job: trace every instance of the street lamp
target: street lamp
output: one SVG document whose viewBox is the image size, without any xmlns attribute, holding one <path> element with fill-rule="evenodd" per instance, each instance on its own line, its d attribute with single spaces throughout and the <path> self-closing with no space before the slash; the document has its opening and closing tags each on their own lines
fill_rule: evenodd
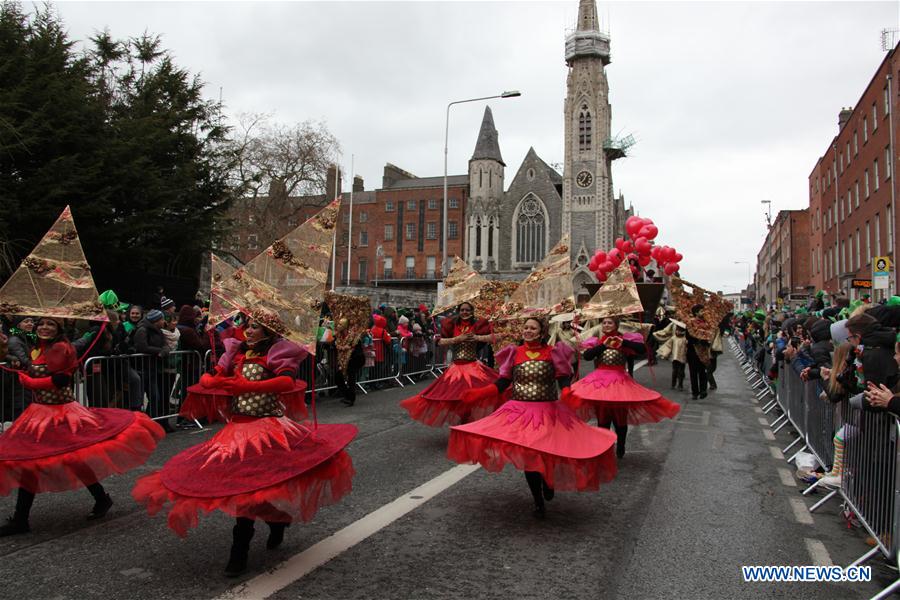
<svg viewBox="0 0 900 600">
<path fill-rule="evenodd" d="M 521 92 L 517 90 L 503 92 L 497 95 L 455 101 L 448 103 L 446 111 L 444 155 L 443 201 L 442 238 L 442 273 L 445 278 L 449 270 L 448 257 L 448 154 L 449 120 L 450 108 L 452 105 L 498 98 L 511 98 L 521 96 Z"/>
</svg>

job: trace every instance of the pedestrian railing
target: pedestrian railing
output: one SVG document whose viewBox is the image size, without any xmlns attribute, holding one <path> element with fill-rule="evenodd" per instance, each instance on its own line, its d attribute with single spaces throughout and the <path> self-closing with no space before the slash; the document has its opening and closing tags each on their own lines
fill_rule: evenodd
<svg viewBox="0 0 900 600">
<path fill-rule="evenodd" d="M 778 371 L 776 404 L 785 414 L 774 422 L 791 423 L 799 435 L 785 450 L 803 441 L 802 449 L 808 449 L 825 469 L 830 469 L 835 458 L 833 441 L 837 428 L 841 429 L 844 447 L 843 457 L 840 466 L 840 487 L 832 488 L 828 494 L 809 508 L 812 513 L 836 496 L 840 497 L 846 506 L 875 541 L 876 545 L 849 566 L 857 566 L 880 554 L 900 571 L 900 468 L 900 421 L 890 413 L 860 409 L 853 401 L 844 401 L 837 412 L 834 405 L 823 392 L 822 381 L 803 381 L 792 367 L 781 364 Z M 732 342 L 731 347 L 743 370 L 752 358 L 748 357 L 741 344 Z M 873 600 L 885 598 L 900 589 L 900 577 L 875 596 Z M 820 479 L 804 491 L 805 495 L 822 486 L 826 479 Z"/>
</svg>

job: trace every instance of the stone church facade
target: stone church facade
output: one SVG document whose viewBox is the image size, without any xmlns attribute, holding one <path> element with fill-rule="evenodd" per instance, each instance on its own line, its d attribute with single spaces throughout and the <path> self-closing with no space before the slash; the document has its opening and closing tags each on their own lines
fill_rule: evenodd
<svg viewBox="0 0 900 600">
<path fill-rule="evenodd" d="M 611 112 L 605 68 L 610 62 L 609 35 L 601 32 L 594 0 L 580 0 L 576 30 L 566 40 L 565 57 L 569 69 L 564 107 L 564 171 L 562 175 L 540 158 L 533 148 L 529 150 L 508 187 L 504 189 L 506 163 L 502 159 L 498 134 L 490 107 L 486 108 L 474 151 L 469 163 L 469 198 L 465 213 L 465 260 L 490 277 L 519 278 L 544 257 L 565 231 L 570 234 L 572 264 L 576 293 L 587 293 L 582 284 L 596 281 L 586 266 L 591 254 L 598 248 L 609 249 L 624 230 L 624 222 L 632 211 L 625 208 L 624 197 L 614 195 L 611 164 L 615 159 L 623 157 L 630 143 L 614 139 L 611 134 Z"/>
</svg>

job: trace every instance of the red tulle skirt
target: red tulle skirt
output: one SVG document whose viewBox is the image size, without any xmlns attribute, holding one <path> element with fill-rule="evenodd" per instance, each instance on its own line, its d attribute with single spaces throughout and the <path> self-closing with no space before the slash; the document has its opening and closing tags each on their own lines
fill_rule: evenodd
<svg viewBox="0 0 900 600">
<path fill-rule="evenodd" d="M 354 472 L 351 459 L 344 449 L 357 434 L 356 426 L 320 424 L 316 430 L 286 418 L 265 417 L 257 418 L 237 416 L 207 442 L 185 450 L 168 461 L 161 470 L 140 478 L 131 495 L 154 515 L 170 504 L 167 525 L 181 537 L 198 524 L 200 514 L 219 510 L 229 515 L 275 522 L 310 521 L 321 506 L 334 503 L 351 491 Z"/>
<path fill-rule="evenodd" d="M 159 440 L 165 436 L 163 429 L 144 414 L 120 409 L 89 409 L 75 402 L 55 405 L 31 403 L 8 430 L 0 436 L 0 495 L 5 495 L 20 487 L 34 493 L 68 491 L 95 483 L 111 475 L 123 473 L 143 464 L 153 452 Z"/>
<path fill-rule="evenodd" d="M 205 418 L 210 423 L 218 421 L 225 421 L 230 413 L 231 394 L 218 388 L 209 388 L 198 383 L 187 388 L 187 395 L 179 411 L 180 416 L 191 419 L 198 419 Z M 305 402 L 306 382 L 301 380 L 295 380 L 293 390 L 279 394 L 279 401 L 283 404 L 286 416 L 297 421 L 305 420 L 308 416 L 307 407 Z"/>
<path fill-rule="evenodd" d="M 488 415 L 508 399 L 509 393 L 497 396 L 473 403 L 464 403 L 460 399 L 464 391 L 493 384 L 500 378 L 499 373 L 478 360 L 477 361 L 453 362 L 445 372 L 418 395 L 403 400 L 400 404 L 410 415 L 415 420 L 432 427 L 440 427 L 446 424 L 454 425 L 471 421 Z"/>
<path fill-rule="evenodd" d="M 588 420 L 595 417 L 601 422 L 611 421 L 622 424 L 635 425 L 646 423 L 655 423 L 665 419 L 673 419 L 681 409 L 680 405 L 665 398 L 658 392 L 640 385 L 623 369 L 598 368 L 587 376 L 571 385 L 571 394 L 563 400 L 583 419 Z"/>
<path fill-rule="evenodd" d="M 559 402 L 525 402 L 510 400 L 490 415 L 472 423 L 451 427 L 447 456 L 452 460 L 462 463 L 480 463 L 487 471 L 500 472 L 507 463 L 520 470 L 540 472 L 550 487 L 564 491 L 580 491 L 597 490 L 600 484 L 614 479 L 617 469 L 613 448 L 617 436 L 608 430 L 585 425 L 566 405 Z"/>
</svg>

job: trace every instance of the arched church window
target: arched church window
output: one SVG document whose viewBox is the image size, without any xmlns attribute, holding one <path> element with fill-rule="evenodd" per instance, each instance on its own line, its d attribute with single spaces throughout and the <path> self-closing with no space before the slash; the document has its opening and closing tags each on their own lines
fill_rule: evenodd
<svg viewBox="0 0 900 600">
<path fill-rule="evenodd" d="M 592 118 L 587 104 L 583 104 L 580 111 L 579 118 L 579 151 L 591 151 L 592 127 Z"/>
<path fill-rule="evenodd" d="M 488 238 L 487 242 L 488 246 L 488 257 L 493 259 L 493 249 L 494 229 L 496 222 L 493 216 L 489 221 L 488 234 Z"/>
<path fill-rule="evenodd" d="M 543 259 L 546 251 L 546 234 L 547 224 L 545 212 L 541 202 L 536 197 L 529 195 L 520 204 L 516 221 L 516 261 L 520 263 L 534 263 Z"/>
<path fill-rule="evenodd" d="M 475 256 L 480 257 L 482 253 L 482 221 L 479 216 L 475 221 L 475 237 L 476 243 Z"/>
</svg>

